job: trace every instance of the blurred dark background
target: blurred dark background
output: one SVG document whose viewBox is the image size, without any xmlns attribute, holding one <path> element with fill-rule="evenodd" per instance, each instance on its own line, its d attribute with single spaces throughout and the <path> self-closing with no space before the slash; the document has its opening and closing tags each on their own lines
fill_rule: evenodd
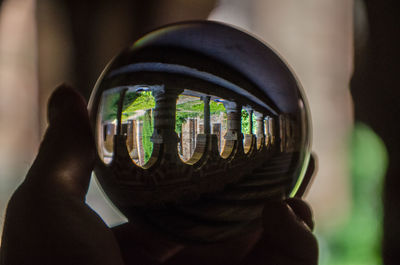
<svg viewBox="0 0 400 265">
<path fill-rule="evenodd" d="M 243 28 L 266 42 L 285 59 L 297 75 L 305 90 L 309 101 L 313 120 L 313 149 L 319 157 L 319 172 L 306 199 L 313 205 L 321 251 L 320 264 L 332 265 L 337 264 L 398 264 L 400 252 L 400 199 L 397 191 L 400 187 L 400 142 L 397 127 L 400 108 L 398 83 L 399 69 L 399 8 L 395 1 L 386 0 L 279 0 L 154 0 L 138 1 L 18 0 L 2 0 L 0 6 L 0 225 L 8 198 L 23 178 L 35 155 L 46 125 L 46 103 L 54 88 L 64 81 L 74 86 L 88 99 L 97 78 L 109 60 L 147 31 L 168 23 L 185 20 L 208 19 L 222 21 Z M 108 206 L 94 181 L 86 200 L 111 226 L 124 220 Z"/>
</svg>

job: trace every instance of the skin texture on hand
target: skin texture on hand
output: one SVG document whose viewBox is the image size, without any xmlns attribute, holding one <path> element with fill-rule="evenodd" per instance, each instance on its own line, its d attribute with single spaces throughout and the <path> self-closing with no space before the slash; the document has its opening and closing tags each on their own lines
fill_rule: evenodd
<svg viewBox="0 0 400 265">
<path fill-rule="evenodd" d="M 0 253 L 0 265 L 29 264 L 83 264 L 87 265 L 96 264 L 125 265 L 136 264 L 184 264 L 188 265 L 205 264 L 239 264 L 310 265 L 317 264 L 318 252 L 317 242 L 312 233 L 313 224 L 311 211 L 305 202 L 297 198 L 265 204 L 263 229 L 223 242 L 198 246 L 186 246 L 170 241 L 162 235 L 130 223 L 111 229 L 107 227 L 98 215 L 87 206 L 85 200 L 95 156 L 94 139 L 91 132 L 85 100 L 76 92 L 65 85 L 58 88 L 50 99 L 48 112 L 49 126 L 36 159 L 27 175 L 25 180 L 13 195 L 8 205 Z"/>
</svg>

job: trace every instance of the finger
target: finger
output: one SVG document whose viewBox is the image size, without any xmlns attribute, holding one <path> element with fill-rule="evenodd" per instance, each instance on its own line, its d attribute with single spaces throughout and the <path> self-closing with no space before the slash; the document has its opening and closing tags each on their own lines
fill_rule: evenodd
<svg viewBox="0 0 400 265">
<path fill-rule="evenodd" d="M 202 265 L 206 264 L 209 265 L 232 264 L 230 265 L 238 264 L 247 255 L 257 242 L 263 230 L 255 228 L 253 230 L 219 242 L 203 244 L 192 244 L 188 245 L 181 251 L 175 255 L 164 264 L 166 265 L 189 264 L 192 265 Z"/>
<path fill-rule="evenodd" d="M 84 198 L 88 187 L 94 160 L 94 140 L 92 135 L 85 101 L 82 96 L 73 89 L 66 85 L 62 85 L 55 90 L 50 99 L 48 106 L 48 114 L 49 126 L 40 147 L 39 152 L 29 172 L 25 183 L 28 185 L 36 185 L 37 187 L 44 188 L 57 192 L 66 193 Z"/>
<path fill-rule="evenodd" d="M 311 153 L 309 162 L 308 167 L 303 180 L 300 187 L 299 188 L 294 197 L 298 197 L 299 198 L 303 197 L 306 193 L 309 187 L 312 182 L 314 177 L 317 170 L 317 158 L 315 154 L 313 153 Z"/>
<path fill-rule="evenodd" d="M 160 234 L 145 227 L 131 223 L 127 223 L 113 228 L 111 228 L 120 246 L 122 255 L 126 264 L 161 264 L 179 252 L 183 249 L 183 245 L 172 241 Z"/>
<path fill-rule="evenodd" d="M 297 217 L 304 221 L 306 225 L 310 228 L 311 232 L 314 228 L 314 223 L 312 211 L 311 209 L 306 202 L 298 198 L 291 198 L 286 200 L 286 202 L 293 211 Z"/>
<path fill-rule="evenodd" d="M 292 211 L 284 201 L 276 201 L 266 204 L 264 211 L 264 231 L 262 237 L 251 252 L 246 258 L 243 264 L 298 264 L 317 264 L 318 254 L 318 250 L 317 241 L 304 221 L 296 216 L 293 210 Z"/>
</svg>

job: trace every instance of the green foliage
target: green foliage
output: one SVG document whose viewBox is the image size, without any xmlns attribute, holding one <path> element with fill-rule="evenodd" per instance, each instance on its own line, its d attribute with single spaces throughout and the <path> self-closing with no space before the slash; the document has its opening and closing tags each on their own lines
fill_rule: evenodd
<svg viewBox="0 0 400 265">
<path fill-rule="evenodd" d="M 144 152 L 144 161 L 146 162 L 150 159 L 153 149 L 153 144 L 151 141 L 151 137 L 153 133 L 154 129 L 153 122 L 153 117 L 152 112 L 153 111 L 149 110 L 145 113 L 143 120 L 143 134 L 142 141 Z"/>
<path fill-rule="evenodd" d="M 175 131 L 179 134 L 182 133 L 182 124 L 185 123 L 187 118 L 192 117 L 188 114 L 190 113 L 184 112 L 186 113 L 177 112 L 176 115 Z"/>
<path fill-rule="evenodd" d="M 111 121 L 117 119 L 118 103 L 120 96 L 120 94 L 118 93 L 113 93 L 115 94 L 111 94 L 103 95 L 103 99 L 104 103 L 103 102 L 102 116 L 104 121 Z"/>
<path fill-rule="evenodd" d="M 241 130 L 243 134 L 250 134 L 250 130 L 249 113 L 244 109 L 242 109 L 241 114 Z"/>
<path fill-rule="evenodd" d="M 249 113 L 247 110 L 243 109 L 242 108 L 241 115 L 241 130 L 243 134 L 256 134 L 257 130 L 257 124 L 256 117 L 253 113 L 251 116 L 253 128 L 252 126 L 252 132 L 250 132 L 250 122 Z"/>
<path fill-rule="evenodd" d="M 253 114 L 252 117 L 253 129 L 252 133 L 255 134 L 257 133 L 258 123 L 257 125 L 256 115 Z"/>
<path fill-rule="evenodd" d="M 123 111 L 127 111 L 125 110 L 132 105 L 132 104 L 139 96 L 142 97 L 148 96 L 149 95 L 145 94 L 149 92 L 144 92 L 140 94 L 135 92 L 127 92 L 125 95 L 123 103 Z M 137 100 L 140 101 L 140 99 Z M 136 101 L 135 103 L 137 104 Z M 150 95 L 151 97 L 151 94 Z"/>
<path fill-rule="evenodd" d="M 145 91 L 138 93 L 134 92 L 130 92 L 126 93 L 124 100 L 123 106 L 122 117 L 123 120 L 130 116 L 134 115 L 136 111 L 140 110 L 144 110 L 153 109 L 155 106 L 155 100 L 150 91 Z"/>
<path fill-rule="evenodd" d="M 188 118 L 196 118 L 194 117 L 204 118 L 204 103 L 200 98 L 199 100 L 191 101 L 179 104 L 177 104 L 176 119 L 175 130 L 178 134 L 181 133 L 182 129 L 182 124 L 185 123 Z M 223 107 L 223 103 L 217 102 L 211 100 L 210 103 L 210 115 L 217 115 L 222 112 L 226 111 L 224 105 Z"/>
<path fill-rule="evenodd" d="M 177 104 L 176 119 L 175 128 L 175 130 L 179 135 L 182 131 L 182 124 L 185 123 L 188 118 L 193 118 L 198 117 L 203 118 L 204 114 L 204 103 L 203 101 L 199 99 L 200 100 L 191 101 L 180 104 Z"/>
<path fill-rule="evenodd" d="M 381 192 L 384 175 L 387 167 L 388 159 L 385 147 L 381 139 L 365 124 L 357 123 L 352 134 L 350 148 L 350 161 L 352 193 L 352 208 L 351 215 L 345 224 L 333 231 L 322 231 L 320 234 L 327 244 L 326 251 L 321 251 L 322 265 L 334 265 L 338 264 L 353 265 L 377 265 L 382 264 L 380 256 L 380 251 L 382 228 L 382 219 Z"/>
<path fill-rule="evenodd" d="M 213 115 L 217 115 L 221 113 L 222 112 L 226 112 L 226 110 L 223 104 L 223 103 L 220 102 L 210 101 L 210 114 Z"/>
<path fill-rule="evenodd" d="M 127 92 L 125 95 L 122 108 L 122 120 L 124 120 L 128 117 L 134 114 L 134 112 L 138 110 L 142 110 L 151 109 L 155 107 L 155 101 L 150 91 L 146 91 L 138 93 L 134 92 Z M 113 120 L 117 119 L 118 108 L 118 104 L 120 99 L 120 93 L 109 94 L 104 96 L 104 104 L 102 116 L 103 116 L 103 120 Z"/>
<path fill-rule="evenodd" d="M 153 109 L 155 106 L 155 100 L 150 91 L 138 92 L 127 92 L 124 98 L 122 110 L 122 120 L 126 120 L 130 116 L 134 115 L 136 111 L 141 110 Z M 177 105 L 176 122 L 176 132 L 180 133 L 182 125 L 187 119 L 196 117 L 203 118 L 204 114 L 204 103 L 200 98 L 199 100 L 191 101 L 180 104 Z M 105 102 L 103 110 L 103 120 L 117 120 L 118 104 L 120 97 L 120 93 L 105 95 Z M 210 115 L 218 114 L 221 112 L 225 112 L 225 108 L 221 102 L 210 101 Z"/>
<path fill-rule="evenodd" d="M 123 102 L 122 109 L 122 121 L 124 121 L 130 117 L 136 114 L 138 110 L 146 110 L 145 114 L 136 118 L 138 120 L 143 122 L 142 141 L 144 152 L 144 161 L 147 162 L 151 156 L 153 148 L 153 144 L 151 141 L 151 137 L 153 133 L 153 125 L 152 110 L 155 106 L 155 100 L 150 91 L 138 92 L 130 92 L 128 91 L 125 95 Z M 112 93 L 114 94 L 109 94 L 104 97 L 103 118 L 103 120 L 113 120 L 117 119 L 118 108 L 118 104 L 120 99 L 120 93 Z"/>
</svg>

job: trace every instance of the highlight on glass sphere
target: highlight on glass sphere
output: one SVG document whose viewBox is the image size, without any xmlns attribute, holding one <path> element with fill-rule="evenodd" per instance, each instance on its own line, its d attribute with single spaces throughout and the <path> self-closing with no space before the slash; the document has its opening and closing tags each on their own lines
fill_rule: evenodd
<svg viewBox="0 0 400 265">
<path fill-rule="evenodd" d="M 294 194 L 300 185 L 308 164 L 311 138 L 309 111 L 301 87 L 285 63 L 268 46 L 246 33 L 225 24 L 208 21 L 195 21 L 168 25 L 145 35 L 111 61 L 100 77 L 93 91 L 89 104 L 91 121 L 95 134 L 98 156 L 94 172 L 104 191 L 118 209 L 130 219 L 165 233 L 176 239 L 194 242 L 214 242 L 258 227 L 264 203 L 268 200 L 284 199 Z"/>
</svg>

